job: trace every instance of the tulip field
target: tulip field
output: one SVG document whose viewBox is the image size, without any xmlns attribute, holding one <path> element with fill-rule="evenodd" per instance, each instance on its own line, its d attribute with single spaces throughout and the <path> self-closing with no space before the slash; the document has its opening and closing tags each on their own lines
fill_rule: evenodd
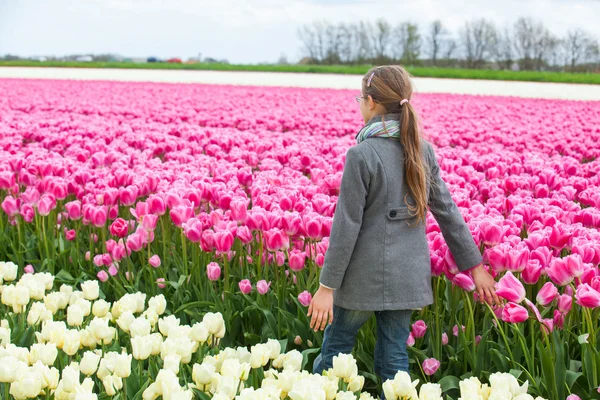
<svg viewBox="0 0 600 400">
<path fill-rule="evenodd" d="M 444 179 L 464 217 L 505 302 L 495 307 L 479 302 L 471 275 L 459 272 L 434 216 L 426 217 L 435 303 L 415 313 L 409 341 L 410 374 L 400 373 L 384 383 L 374 373 L 375 320 L 369 321 L 360 331 L 353 354 L 336 356 L 333 369 L 312 375 L 312 362 L 319 352 L 323 333 L 311 331 L 306 314 L 324 262 L 346 154 L 362 124 L 354 91 L 342 90 L 84 81 L 15 80 L 0 80 L 0 394 L 1 398 L 78 399 L 371 399 L 383 392 L 387 399 L 600 399 L 600 102 L 570 101 L 419 93 L 411 101 L 421 117 L 424 137 L 434 145 Z"/>
</svg>

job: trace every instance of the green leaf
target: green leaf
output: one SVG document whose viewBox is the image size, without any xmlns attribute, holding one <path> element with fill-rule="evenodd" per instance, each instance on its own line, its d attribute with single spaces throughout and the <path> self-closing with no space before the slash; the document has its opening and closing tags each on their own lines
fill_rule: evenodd
<svg viewBox="0 0 600 400">
<path fill-rule="evenodd" d="M 566 381 L 566 370 L 567 372 L 565 361 L 565 346 L 564 341 L 560 338 L 558 330 L 554 330 L 552 334 L 554 343 L 555 355 L 554 366 L 555 364 L 555 382 L 557 382 L 558 396 L 561 399 L 566 398 L 564 385 L 562 383 Z"/>
<path fill-rule="evenodd" d="M 302 370 L 306 369 L 306 366 L 309 360 L 309 355 L 314 354 L 320 352 L 321 349 L 319 348 L 311 348 L 305 350 L 301 353 L 303 357 L 302 366 Z M 312 367 L 311 365 L 310 371 L 312 371 Z"/>
<path fill-rule="evenodd" d="M 455 389 L 459 389 L 459 383 L 460 381 L 458 377 L 450 375 L 448 375 L 439 380 L 438 384 L 439 383 L 442 389 L 443 394 L 444 393 L 450 390 Z"/>
<path fill-rule="evenodd" d="M 55 277 L 56 280 L 60 282 L 70 282 L 74 281 L 74 277 L 66 270 L 65 269 L 61 269 Z"/>
<path fill-rule="evenodd" d="M 566 371 L 566 380 L 567 386 L 570 392 L 577 379 L 578 380 L 584 374 L 580 372 Z"/>
<path fill-rule="evenodd" d="M 209 307 L 214 306 L 214 302 L 208 301 L 195 301 L 193 302 L 187 303 L 183 305 L 176 310 L 174 314 L 177 314 L 182 311 L 192 307 L 200 308 L 201 307 Z"/>
<path fill-rule="evenodd" d="M 516 369 L 512 369 L 508 372 L 516 378 L 519 379 L 523 372 L 524 371 Z"/>
<path fill-rule="evenodd" d="M 553 395 L 552 399 L 564 399 L 557 396 L 556 384 L 555 383 L 554 366 L 553 361 L 550 355 L 546 350 L 540 340 L 537 343 L 538 356 L 539 355 L 541 362 L 543 381 L 546 391 L 545 395 L 548 396 Z"/>
</svg>

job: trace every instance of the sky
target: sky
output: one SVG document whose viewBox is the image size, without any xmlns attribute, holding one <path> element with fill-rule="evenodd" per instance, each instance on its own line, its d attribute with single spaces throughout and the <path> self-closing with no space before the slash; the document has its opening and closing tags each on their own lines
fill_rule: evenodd
<svg viewBox="0 0 600 400">
<path fill-rule="evenodd" d="M 393 24 L 410 20 L 424 28 L 433 20 L 440 19 L 450 31 L 456 33 L 466 20 L 484 17 L 499 26 L 512 23 L 521 16 L 529 16 L 543 22 L 550 31 L 559 36 L 574 28 L 582 28 L 600 40 L 600 0 L 410 0 L 180 0 L 0 0 L 0 55 L 13 54 L 24 56 L 113 53 L 131 57 L 187 58 L 198 56 L 225 59 L 233 63 L 275 62 L 284 54 L 291 63 L 302 58 L 302 44 L 297 33 L 299 27 L 317 20 L 325 20 L 333 23 L 366 20 L 374 22 L 378 18 L 383 17 Z"/>
</svg>

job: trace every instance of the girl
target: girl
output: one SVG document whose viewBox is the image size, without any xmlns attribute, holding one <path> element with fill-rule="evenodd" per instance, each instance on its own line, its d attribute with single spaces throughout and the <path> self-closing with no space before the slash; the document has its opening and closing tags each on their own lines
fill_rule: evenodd
<svg viewBox="0 0 600 400">
<path fill-rule="evenodd" d="M 492 304 L 500 302 L 495 293 L 495 281 L 482 265 L 482 257 L 467 225 L 440 175 L 440 171 L 432 145 L 421 137 L 416 113 L 411 104 L 412 87 L 409 73 L 402 66 L 388 65 L 370 69 L 362 80 L 362 94 L 356 97 L 365 125 L 356 136 L 357 144 L 347 151 L 339 195 L 333 220 L 328 248 L 320 275 L 320 286 L 309 307 L 308 316 L 312 316 L 310 326 L 316 331 L 325 329 L 321 353 L 314 361 L 313 372 L 319 373 L 332 367 L 333 355 L 352 352 L 359 328 L 375 313 L 377 325 L 377 338 L 375 352 L 375 372 L 382 380 L 393 379 L 398 370 L 408 371 L 407 339 L 409 335 L 412 311 L 433 303 L 431 280 L 430 256 L 425 227 L 427 208 L 432 212 L 460 271 L 470 270 L 481 300 Z"/>
</svg>

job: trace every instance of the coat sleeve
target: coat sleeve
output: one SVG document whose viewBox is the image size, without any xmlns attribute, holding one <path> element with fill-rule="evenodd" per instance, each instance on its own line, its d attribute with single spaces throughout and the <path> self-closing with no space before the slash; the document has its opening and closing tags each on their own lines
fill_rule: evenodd
<svg viewBox="0 0 600 400">
<path fill-rule="evenodd" d="M 483 261 L 481 253 L 473 238 L 468 226 L 459 210 L 450 193 L 445 182 L 440 175 L 440 168 L 433 147 L 430 146 L 429 155 L 431 170 L 431 183 L 429 193 L 428 206 L 439 225 L 443 236 L 454 259 L 459 270 L 464 271 L 469 269 L 478 265 Z"/>
<path fill-rule="evenodd" d="M 323 267 L 320 274 L 320 283 L 332 289 L 338 289 L 341 285 L 352 254 L 361 228 L 364 209 L 370 181 L 370 175 L 366 162 L 358 148 L 352 147 L 346 152 L 346 159 L 343 171 L 339 194 L 333 218 L 328 248 L 325 255 Z"/>
</svg>

